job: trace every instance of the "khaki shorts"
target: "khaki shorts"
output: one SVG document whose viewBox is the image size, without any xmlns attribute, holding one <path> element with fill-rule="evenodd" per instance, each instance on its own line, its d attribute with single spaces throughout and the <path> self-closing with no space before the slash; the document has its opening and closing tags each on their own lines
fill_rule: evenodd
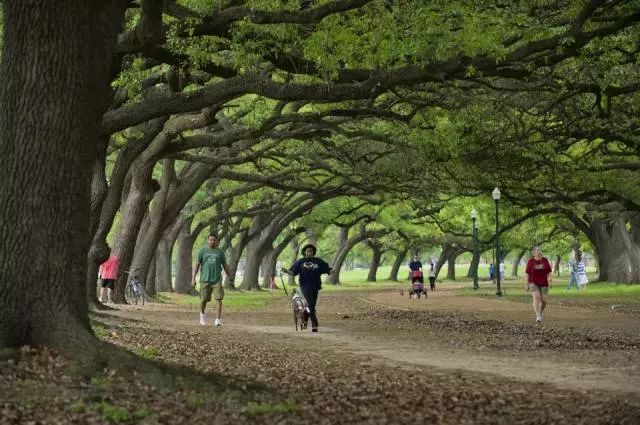
<svg viewBox="0 0 640 425">
<path fill-rule="evenodd" d="M 201 301 L 211 302 L 212 296 L 212 292 L 215 300 L 223 300 L 224 296 L 224 290 L 221 283 L 201 282 L 200 287 Z"/>
<path fill-rule="evenodd" d="M 529 283 L 528 286 L 529 289 L 531 293 L 535 292 L 539 293 L 542 292 L 543 295 L 548 295 L 549 289 L 549 287 L 547 286 L 541 286 Z"/>
</svg>

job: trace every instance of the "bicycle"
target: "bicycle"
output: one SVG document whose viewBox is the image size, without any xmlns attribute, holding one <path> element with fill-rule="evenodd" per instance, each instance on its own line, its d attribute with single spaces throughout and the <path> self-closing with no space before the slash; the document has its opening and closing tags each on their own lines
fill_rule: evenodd
<svg viewBox="0 0 640 425">
<path fill-rule="evenodd" d="M 129 276 L 125 289 L 125 301 L 129 304 L 133 304 L 138 305 L 139 301 L 144 306 L 146 295 L 143 285 L 138 276 L 134 274 L 138 269 L 134 269 L 129 271 L 124 271 L 125 274 Z"/>
</svg>

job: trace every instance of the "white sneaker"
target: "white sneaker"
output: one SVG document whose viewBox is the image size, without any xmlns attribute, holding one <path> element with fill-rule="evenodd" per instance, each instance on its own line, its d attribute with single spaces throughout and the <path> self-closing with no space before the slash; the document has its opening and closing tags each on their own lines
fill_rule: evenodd
<svg viewBox="0 0 640 425">
<path fill-rule="evenodd" d="M 200 324 L 202 325 L 206 325 L 205 314 L 200 313 Z"/>
<path fill-rule="evenodd" d="M 102 297 L 99 297 L 98 299 L 100 303 L 103 303 L 103 301 Z"/>
<path fill-rule="evenodd" d="M 222 321 L 219 319 L 215 319 L 214 325 L 217 326 L 222 326 Z"/>
</svg>

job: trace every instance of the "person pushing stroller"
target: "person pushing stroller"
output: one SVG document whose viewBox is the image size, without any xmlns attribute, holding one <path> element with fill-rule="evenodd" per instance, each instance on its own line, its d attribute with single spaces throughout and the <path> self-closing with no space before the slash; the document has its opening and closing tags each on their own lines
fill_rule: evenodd
<svg viewBox="0 0 640 425">
<path fill-rule="evenodd" d="M 419 260 L 417 255 L 414 255 L 413 260 L 409 263 L 411 283 L 411 289 L 409 293 L 410 298 L 415 295 L 419 298 L 422 293 L 427 297 L 427 293 L 424 289 L 424 278 L 422 268 L 422 264 Z"/>
</svg>

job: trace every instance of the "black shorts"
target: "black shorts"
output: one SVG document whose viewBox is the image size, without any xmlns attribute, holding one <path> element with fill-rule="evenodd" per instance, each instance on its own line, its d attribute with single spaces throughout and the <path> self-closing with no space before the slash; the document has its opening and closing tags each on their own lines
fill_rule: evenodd
<svg viewBox="0 0 640 425">
<path fill-rule="evenodd" d="M 114 289 L 115 281 L 114 279 L 102 279 L 102 285 L 101 283 L 102 288 L 108 288 L 113 290 Z"/>
</svg>

